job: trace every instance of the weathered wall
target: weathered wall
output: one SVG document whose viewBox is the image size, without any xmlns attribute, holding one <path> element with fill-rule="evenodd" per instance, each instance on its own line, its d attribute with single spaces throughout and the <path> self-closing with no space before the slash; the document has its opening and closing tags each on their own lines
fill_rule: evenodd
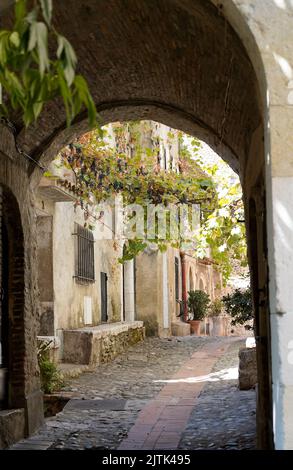
<svg viewBox="0 0 293 470">
<path fill-rule="evenodd" d="M 193 287 L 195 291 L 199 289 L 204 290 L 210 297 L 212 301 L 220 297 L 221 297 L 222 283 L 221 273 L 217 269 L 216 265 L 213 264 L 210 260 L 200 259 L 195 258 L 191 256 L 186 256 L 187 287 L 189 291 Z"/>
<path fill-rule="evenodd" d="M 179 295 L 181 300 L 181 270 L 179 250 L 171 248 L 167 249 L 166 253 L 160 253 L 155 246 L 153 251 L 149 250 L 138 255 L 136 259 L 136 319 L 144 321 L 147 335 L 158 335 L 163 337 L 171 335 L 171 322 L 178 320 L 179 308 L 178 304 L 175 299 L 175 255 L 179 260 Z M 166 289 L 165 298 L 167 302 L 164 307 L 164 290 L 163 257 L 166 256 Z"/>
<path fill-rule="evenodd" d="M 159 297 L 160 293 L 158 292 L 159 278 L 157 257 L 159 256 L 156 250 L 148 254 L 142 253 L 136 257 L 136 284 L 135 288 L 136 292 L 136 319 L 144 322 L 146 331 L 146 335 L 156 335 L 158 332 L 159 317 L 162 313 L 158 311 Z"/>
<path fill-rule="evenodd" d="M 164 325 L 164 289 L 163 260 L 164 254 L 157 251 L 150 252 L 150 250 L 139 255 L 136 260 L 136 318 L 144 321 L 147 334 L 157 334 L 160 336 L 169 336 L 171 333 L 171 323 L 181 322 L 179 317 L 180 309 L 179 305 L 175 298 L 175 256 L 179 261 L 179 299 L 182 300 L 182 269 L 179 250 L 171 247 L 166 250 L 167 264 L 167 313 L 168 317 L 167 324 Z M 185 255 L 186 272 L 187 280 L 187 288 L 189 291 L 190 279 L 190 268 L 193 272 L 194 286 L 195 289 L 203 289 L 209 294 L 212 300 L 221 293 L 218 287 L 218 282 L 221 287 L 221 278 L 219 274 L 210 262 L 204 262 L 201 260 Z M 203 325 L 203 334 L 205 334 L 205 329 Z"/>
<path fill-rule="evenodd" d="M 36 222 L 34 208 L 34 198 L 30 188 L 27 173 L 28 163 L 15 152 L 13 139 L 9 131 L 0 125 L 0 183 L 3 189 L 3 213 L 8 231 L 11 250 L 10 269 L 9 315 L 11 322 L 9 345 L 10 353 L 9 408 L 25 408 L 26 421 L 25 426 L 25 433 L 33 432 L 41 423 L 43 418 L 42 405 L 42 395 L 39 388 L 39 373 L 36 354 L 36 339 L 38 312 L 38 305 L 36 301 L 38 294 L 36 263 Z M 5 425 L 5 417 L 1 416 L 1 424 Z M 8 417 L 13 421 L 13 415 Z"/>
<path fill-rule="evenodd" d="M 104 232 L 105 239 L 102 239 L 101 224 L 97 222 L 93 231 L 95 242 L 94 246 L 95 266 L 95 282 L 83 285 L 74 278 L 75 272 L 76 248 L 75 223 L 84 226 L 84 212 L 79 208 L 74 208 L 73 202 L 58 202 L 52 205 L 50 201 L 40 198 L 37 202 L 38 211 L 42 208 L 43 213 L 48 209 L 48 216 L 44 219 L 43 226 L 51 213 L 52 231 L 51 237 L 48 233 L 40 239 L 39 252 L 39 263 L 41 286 L 44 293 L 41 297 L 41 301 L 46 303 L 51 299 L 54 303 L 54 334 L 63 329 L 79 328 L 85 326 L 84 307 L 84 296 L 92 298 L 92 326 L 101 323 L 101 302 L 100 271 L 108 274 L 108 322 L 121 321 L 122 300 L 121 296 L 122 266 L 118 260 L 122 253 L 122 247 L 114 245 L 114 240 L 111 239 L 113 234 L 108 230 L 109 234 Z M 52 250 L 43 253 L 42 246 L 48 238 L 52 241 Z M 52 268 L 53 292 L 53 297 L 50 297 L 50 288 L 47 278 Z M 40 226 L 44 217 L 38 218 Z M 42 231 L 38 234 L 42 237 Z"/>
<path fill-rule="evenodd" d="M 135 321 L 127 324 L 119 323 L 111 325 L 103 325 L 103 327 L 84 329 L 66 330 L 64 333 L 64 358 L 67 363 L 94 365 L 112 361 L 118 355 L 122 353 L 131 346 L 144 339 L 145 331 L 142 322 Z"/>
</svg>

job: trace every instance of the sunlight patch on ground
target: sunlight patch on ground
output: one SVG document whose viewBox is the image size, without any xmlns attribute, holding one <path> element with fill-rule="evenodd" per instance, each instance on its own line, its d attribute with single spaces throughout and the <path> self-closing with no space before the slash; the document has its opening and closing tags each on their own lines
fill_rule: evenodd
<svg viewBox="0 0 293 470">
<path fill-rule="evenodd" d="M 159 383 L 194 383 L 209 382 L 213 382 L 225 380 L 238 380 L 238 367 L 233 368 L 225 369 L 205 375 L 200 376 L 196 377 L 192 377 L 176 379 L 158 380 L 154 380 L 154 382 Z"/>
</svg>

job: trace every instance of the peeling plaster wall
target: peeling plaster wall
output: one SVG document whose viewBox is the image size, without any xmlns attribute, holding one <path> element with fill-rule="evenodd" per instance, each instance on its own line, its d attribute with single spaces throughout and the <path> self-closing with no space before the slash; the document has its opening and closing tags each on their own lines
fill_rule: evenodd
<svg viewBox="0 0 293 470">
<path fill-rule="evenodd" d="M 122 246 L 114 249 L 111 230 L 105 229 L 108 233 L 101 232 L 101 224 L 96 223 L 93 231 L 94 237 L 95 283 L 81 284 L 74 279 L 75 272 L 76 252 L 75 242 L 77 237 L 73 234 L 75 230 L 75 223 L 84 226 L 84 214 L 82 210 L 74 208 L 73 202 L 58 202 L 52 205 L 46 200 L 38 199 L 37 209 L 48 210 L 48 216 L 51 208 L 52 224 L 52 257 L 47 263 L 51 263 L 53 274 L 53 295 L 51 299 L 54 305 L 54 335 L 59 330 L 85 327 L 84 297 L 90 297 L 92 306 L 92 326 L 101 323 L 101 299 L 100 272 L 105 272 L 108 276 L 108 322 L 121 321 L 121 274 L 122 266 L 117 259 L 122 256 Z M 39 272 L 40 281 L 47 275 L 47 265 Z M 103 235 L 107 239 L 100 239 Z"/>
</svg>

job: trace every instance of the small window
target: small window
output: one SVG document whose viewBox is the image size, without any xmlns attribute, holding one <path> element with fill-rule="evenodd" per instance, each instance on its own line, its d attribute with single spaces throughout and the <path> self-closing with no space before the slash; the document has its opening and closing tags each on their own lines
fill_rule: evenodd
<svg viewBox="0 0 293 470">
<path fill-rule="evenodd" d="M 80 283 L 85 284 L 95 282 L 94 255 L 94 237 L 92 231 L 83 227 L 78 224 L 75 224 L 76 247 L 75 252 L 75 274 L 74 278 Z"/>
</svg>

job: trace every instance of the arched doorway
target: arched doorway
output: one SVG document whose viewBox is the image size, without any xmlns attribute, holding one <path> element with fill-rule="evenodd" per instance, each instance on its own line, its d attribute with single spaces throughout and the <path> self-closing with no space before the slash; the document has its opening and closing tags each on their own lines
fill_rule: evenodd
<svg viewBox="0 0 293 470">
<path fill-rule="evenodd" d="M 9 370 L 9 298 L 8 300 L 9 292 L 9 287 L 8 283 L 9 275 L 9 243 L 7 229 L 3 216 L 1 214 L 0 221 L 0 257 L 1 261 L 0 284 L 0 409 L 4 409 L 8 407 L 8 388 L 9 378 L 8 376 Z M 2 205 L 2 190 L 0 186 L 0 208 Z"/>
<path fill-rule="evenodd" d="M 24 352 L 24 260 L 23 237 L 18 206 L 13 196 L 7 188 L 0 186 L 0 261 L 1 269 L 0 273 L 1 295 L 0 316 L 1 314 L 0 329 L 1 339 L 0 374 L 0 409 L 6 409 L 23 408 L 25 405 L 24 364 L 25 359 Z"/>
</svg>

